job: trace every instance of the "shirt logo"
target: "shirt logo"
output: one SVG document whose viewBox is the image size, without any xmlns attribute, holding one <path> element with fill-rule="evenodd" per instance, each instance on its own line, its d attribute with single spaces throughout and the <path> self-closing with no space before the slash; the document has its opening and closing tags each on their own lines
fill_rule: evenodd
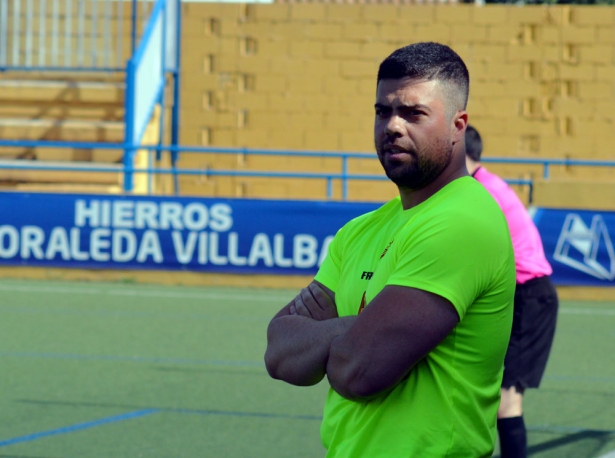
<svg viewBox="0 0 615 458">
<path fill-rule="evenodd" d="M 361 277 L 361 279 L 371 280 L 372 276 L 373 276 L 374 272 L 364 271 L 363 270 Z"/>
<path fill-rule="evenodd" d="M 387 246 L 384 250 L 380 257 L 381 260 L 385 255 L 389 249 L 392 244 L 394 240 L 391 240 Z"/>
</svg>

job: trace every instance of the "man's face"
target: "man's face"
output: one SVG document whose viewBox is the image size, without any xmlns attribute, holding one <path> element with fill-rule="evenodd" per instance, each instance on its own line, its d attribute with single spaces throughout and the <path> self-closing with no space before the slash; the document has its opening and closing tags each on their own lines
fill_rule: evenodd
<svg viewBox="0 0 615 458">
<path fill-rule="evenodd" d="M 451 162 L 453 145 L 452 132 L 452 122 L 446 108 L 444 89 L 439 81 L 419 81 L 406 78 L 381 80 L 378 84 L 375 111 L 374 140 L 378 157 L 388 177 L 400 187 L 417 190 L 422 188 L 434 181 Z"/>
</svg>

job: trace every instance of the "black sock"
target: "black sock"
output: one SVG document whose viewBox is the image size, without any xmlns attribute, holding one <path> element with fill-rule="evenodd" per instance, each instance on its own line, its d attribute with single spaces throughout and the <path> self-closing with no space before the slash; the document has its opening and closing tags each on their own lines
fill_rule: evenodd
<svg viewBox="0 0 615 458">
<path fill-rule="evenodd" d="M 500 454 L 501 458 L 527 458 L 527 442 L 525 424 L 522 416 L 516 417 L 497 419 L 497 426 L 500 443 Z"/>
</svg>

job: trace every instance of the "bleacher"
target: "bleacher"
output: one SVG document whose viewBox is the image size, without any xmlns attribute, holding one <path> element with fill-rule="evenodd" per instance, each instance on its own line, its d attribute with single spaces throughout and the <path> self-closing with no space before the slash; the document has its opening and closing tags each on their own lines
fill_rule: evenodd
<svg viewBox="0 0 615 458">
<path fill-rule="evenodd" d="M 153 71 L 164 62 L 164 52 L 176 55 L 172 40 L 162 36 L 163 29 L 173 34 L 177 27 L 173 21 L 176 4 L 169 1 L 150 2 L 146 1 L 121 2 L 113 0 L 73 1 L 32 6 L 19 0 L 4 1 L 0 7 L 0 122 L 0 190 L 104 193 L 119 193 L 126 187 L 125 170 L 131 167 L 144 168 L 153 167 L 154 154 L 137 148 L 143 144 L 158 144 L 160 131 L 165 127 L 161 121 L 162 93 L 166 96 L 168 113 L 174 100 L 168 96 L 169 91 L 158 90 L 159 80 L 152 74 L 149 83 L 133 78 L 133 88 L 128 87 L 128 78 L 138 71 L 137 64 L 154 62 Z M 150 180 L 142 173 L 128 178 L 130 190 L 141 193 L 151 191 L 159 181 Z M 149 51 L 150 55 L 134 60 L 137 53 L 143 54 Z M 163 42 L 169 42 L 168 49 L 162 50 Z M 157 42 L 150 46 L 152 34 Z M 138 125 L 131 121 L 138 116 Z"/>
<path fill-rule="evenodd" d="M 121 143 L 124 138 L 124 97 L 125 85 L 121 78 L 116 76 L 47 75 L 8 72 L 0 75 L 0 137 L 4 140 L 25 140 L 86 143 L 108 142 Z M 0 148 L 1 161 L 21 160 L 26 161 L 40 161 L 50 166 L 71 165 L 86 169 L 97 164 L 117 164 L 117 173 L 84 172 L 29 170 L 12 170 L 0 169 L 0 188 L 24 191 L 62 191 L 104 193 L 117 193 L 121 191 L 121 163 L 123 154 L 121 150 L 106 150 L 98 148 L 58 147 L 18 147 Z"/>
</svg>

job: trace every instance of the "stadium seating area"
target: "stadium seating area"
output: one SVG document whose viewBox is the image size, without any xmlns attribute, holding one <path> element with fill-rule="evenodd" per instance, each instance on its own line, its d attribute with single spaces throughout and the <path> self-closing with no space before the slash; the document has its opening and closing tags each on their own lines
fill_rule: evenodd
<svg viewBox="0 0 615 458">
<path fill-rule="evenodd" d="M 612 159 L 615 90 L 611 84 L 615 75 L 615 9 L 574 6 L 513 6 L 350 4 L 328 4 L 324 3 L 255 5 L 207 3 L 184 3 L 182 32 L 181 145 L 302 150 L 366 152 L 366 160 L 350 160 L 349 173 L 378 174 L 381 169 L 371 153 L 371 108 L 377 63 L 397 46 L 420 40 L 435 40 L 452 45 L 468 63 L 473 80 L 470 108 L 473 121 L 485 138 L 486 156 L 547 158 Z M 4 139 L 122 142 L 124 138 L 124 82 L 122 74 L 64 75 L 0 72 L 0 136 Z M 0 170 L 0 186 L 5 189 L 98 192 L 119 192 L 121 188 L 121 151 L 68 148 L 0 148 L 1 160 L 22 159 L 79 164 L 118 164 L 118 174 Z M 542 180 L 542 166 L 492 164 L 488 167 L 507 178 L 535 180 L 534 203 L 541 205 L 613 208 L 606 195 L 615 195 L 614 168 L 552 167 L 549 180 Z M 180 194 L 193 195 L 281 198 L 327 198 L 325 180 L 290 178 L 283 179 L 189 175 L 180 177 Z M 320 173 L 341 173 L 341 159 L 183 153 L 179 168 Z M 353 200 L 384 200 L 396 192 L 388 182 L 358 181 L 349 183 L 349 197 Z M 341 198 L 341 184 L 334 182 L 334 198 Z M 156 193 L 172 192 L 171 186 L 158 186 Z M 527 202 L 527 187 L 516 189 Z"/>
<path fill-rule="evenodd" d="M 5 140 L 41 140 L 75 142 L 122 142 L 124 137 L 124 84 L 120 77 L 112 76 L 91 76 L 50 75 L 15 73 L 0 74 L 0 137 Z M 89 172 L 53 172 L 26 170 L 0 170 L 0 186 L 5 189 L 28 190 L 57 190 L 85 192 L 120 192 L 120 168 L 116 174 Z M 36 147 L 0 148 L 0 156 L 3 161 L 14 159 L 69 163 L 84 167 L 93 164 L 114 164 L 121 162 L 122 151 L 94 149 Z"/>
</svg>

